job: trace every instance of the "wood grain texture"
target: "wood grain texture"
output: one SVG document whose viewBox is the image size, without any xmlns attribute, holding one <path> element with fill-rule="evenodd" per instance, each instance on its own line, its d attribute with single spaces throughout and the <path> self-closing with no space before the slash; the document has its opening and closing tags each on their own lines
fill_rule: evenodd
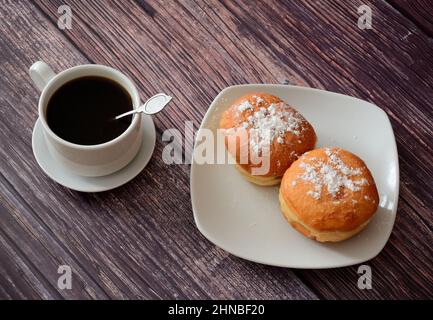
<svg viewBox="0 0 433 320">
<path fill-rule="evenodd" d="M 430 37 L 433 37 L 433 2 L 429 0 L 390 0 L 390 3 L 396 8 L 405 16 L 409 19 L 421 30 Z M 403 38 L 406 39 L 413 34 L 409 31 Z"/>
<path fill-rule="evenodd" d="M 433 236 L 432 150 L 433 124 L 433 41 L 411 16 L 402 13 L 396 4 L 383 1 L 366 2 L 373 10 L 373 30 L 357 29 L 357 8 L 362 2 L 308 1 L 147 1 L 39 1 L 35 5 L 22 1 L 7 1 L 0 11 L 2 73 L 0 101 L 2 106 L 0 200 L 0 298 L 319 298 L 433 298 L 432 244 Z M 215 247 L 202 237 L 194 226 L 189 198 L 189 165 L 169 166 L 162 162 L 161 132 L 167 128 L 183 129 L 185 120 L 192 120 L 197 129 L 208 106 L 219 91 L 230 84 L 261 83 L 288 83 L 319 88 L 351 95 L 373 102 L 385 110 L 391 119 L 398 145 L 401 175 L 400 201 L 395 228 L 388 244 L 380 255 L 368 263 L 373 268 L 373 290 L 358 290 L 356 267 L 327 270 L 292 270 L 263 266 L 236 258 Z M 148 167 L 130 183 L 113 191 L 97 194 L 76 193 L 59 186 L 43 175 L 31 154 L 31 129 L 36 119 L 37 93 L 26 74 L 27 67 L 36 59 L 47 61 L 56 71 L 89 61 L 114 66 L 132 78 L 144 98 L 162 90 L 176 98 L 172 107 L 154 118 L 158 133 L 155 153 Z M 75 284 L 70 292 L 56 290 L 57 266 L 64 263 L 73 266 Z M 57 30 L 57 8 L 62 4 L 70 5 L 73 12 L 72 30 Z"/>
</svg>

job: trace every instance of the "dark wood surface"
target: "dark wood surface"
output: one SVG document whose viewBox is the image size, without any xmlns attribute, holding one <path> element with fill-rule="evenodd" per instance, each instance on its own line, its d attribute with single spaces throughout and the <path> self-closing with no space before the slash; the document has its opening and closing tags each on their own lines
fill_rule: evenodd
<svg viewBox="0 0 433 320">
<path fill-rule="evenodd" d="M 433 168 L 432 132 L 433 124 L 433 5 L 431 1 L 187 1 L 107 1 L 39 0 L 35 2 L 0 0 L 0 96 L 1 114 L 0 137 L 0 298 L 50 299 L 135 298 L 183 298 L 332 299 L 433 298 Z M 326 270 L 294 270 L 260 265 L 234 257 L 208 242 L 195 227 L 190 204 L 188 165 L 165 165 L 160 156 L 164 145 L 160 136 L 167 127 L 183 130 L 185 120 L 192 120 L 197 129 L 211 101 L 226 86 L 243 83 L 286 83 L 319 88 L 355 96 L 372 102 L 383 108 L 391 120 L 398 146 L 401 176 L 400 197 L 396 223 L 389 242 L 379 256 L 368 262 L 373 271 L 373 289 L 361 291 L 357 286 L 357 266 Z M 32 128 L 37 118 L 38 92 L 27 75 L 28 67 L 36 60 L 46 61 L 56 72 L 83 63 L 99 63 L 113 66 L 128 75 L 136 84 L 143 98 L 161 90 L 173 95 L 175 103 L 169 110 L 154 117 L 158 134 L 155 152 L 147 168 L 130 183 L 109 192 L 90 194 L 75 192 L 58 185 L 43 174 L 33 157 L 31 145 Z M 71 265 L 73 272 L 72 290 L 58 290 L 57 285 L 57 267 L 64 264 Z M 359 30 L 357 7 L 367 3 L 373 11 L 373 30 Z M 73 13 L 72 30 L 61 30 L 57 27 L 58 7 L 68 3 Z"/>
</svg>

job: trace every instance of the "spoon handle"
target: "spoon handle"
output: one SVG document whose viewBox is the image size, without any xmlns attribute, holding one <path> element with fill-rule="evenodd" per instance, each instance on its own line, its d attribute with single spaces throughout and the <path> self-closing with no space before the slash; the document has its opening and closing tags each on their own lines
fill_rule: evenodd
<svg viewBox="0 0 433 320">
<path fill-rule="evenodd" d="M 126 116 L 140 112 L 142 111 L 135 109 L 133 110 L 132 110 L 117 116 L 114 118 L 117 120 Z"/>
<path fill-rule="evenodd" d="M 168 103 L 172 100 L 172 97 L 163 93 L 160 93 L 153 96 L 147 100 L 144 104 L 137 108 L 128 112 L 122 114 L 115 117 L 116 120 L 126 116 L 129 115 L 137 113 L 144 113 L 148 115 L 152 115 L 157 113 L 163 110 Z"/>
</svg>

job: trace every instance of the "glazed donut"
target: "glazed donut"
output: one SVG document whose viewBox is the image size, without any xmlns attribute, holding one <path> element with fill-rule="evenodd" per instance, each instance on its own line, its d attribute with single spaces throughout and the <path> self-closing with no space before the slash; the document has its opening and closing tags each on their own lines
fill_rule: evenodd
<svg viewBox="0 0 433 320">
<path fill-rule="evenodd" d="M 336 242 L 350 238 L 362 230 L 368 223 L 378 208 L 379 198 L 374 179 L 363 161 L 355 155 L 347 151 L 333 147 L 313 150 L 302 155 L 284 174 L 280 187 L 279 198 L 282 212 L 287 220 L 293 227 L 304 235 L 320 242 Z"/>
<path fill-rule="evenodd" d="M 220 121 L 220 128 L 224 131 L 226 147 L 229 153 L 236 160 L 236 167 L 247 180 L 259 185 L 274 185 L 279 184 L 284 173 L 297 158 L 305 152 L 314 148 L 316 141 L 316 134 L 310 123 L 296 110 L 277 97 L 266 93 L 252 93 L 238 98 L 222 115 Z M 240 138 L 242 132 L 245 134 Z"/>
</svg>

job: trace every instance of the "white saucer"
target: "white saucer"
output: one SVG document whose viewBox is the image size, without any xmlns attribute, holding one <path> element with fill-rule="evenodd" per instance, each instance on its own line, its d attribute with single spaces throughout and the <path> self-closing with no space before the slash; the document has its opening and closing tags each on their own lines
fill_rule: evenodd
<svg viewBox="0 0 433 320">
<path fill-rule="evenodd" d="M 49 152 L 43 135 L 42 126 L 39 119 L 36 122 L 33 130 L 32 141 L 33 152 L 37 162 L 44 172 L 52 179 L 58 183 L 66 187 L 77 191 L 86 192 L 98 192 L 110 190 L 120 186 L 131 180 L 141 172 L 150 160 L 154 149 L 156 137 L 153 121 L 150 116 L 142 115 L 143 139 L 142 145 L 136 157 L 124 168 L 110 175 L 98 177 L 86 177 L 77 175 L 73 173 L 54 160 Z"/>
</svg>

